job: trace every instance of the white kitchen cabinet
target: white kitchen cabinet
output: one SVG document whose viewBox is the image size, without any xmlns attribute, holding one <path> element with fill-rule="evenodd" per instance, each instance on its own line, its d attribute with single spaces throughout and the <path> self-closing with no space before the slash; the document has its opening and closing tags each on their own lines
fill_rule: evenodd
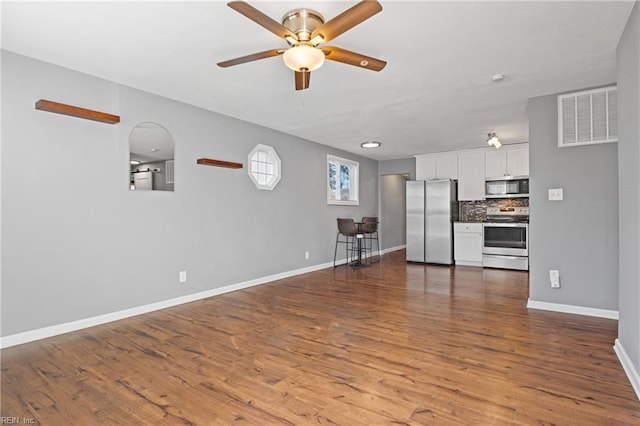
<svg viewBox="0 0 640 426">
<path fill-rule="evenodd" d="M 454 154 L 440 155 L 436 156 L 436 178 L 443 179 L 451 179 L 455 180 L 458 179 L 458 156 L 455 152 Z"/>
<path fill-rule="evenodd" d="M 458 201 L 468 201 L 483 200 L 485 192 L 484 184 L 485 178 L 485 153 L 480 150 L 473 150 L 475 151 L 458 152 Z"/>
<path fill-rule="evenodd" d="M 485 152 L 485 178 L 491 179 L 506 176 L 529 176 L 529 153 L 528 144 L 512 146 L 503 146 L 499 149 L 490 149 Z"/>
<path fill-rule="evenodd" d="M 434 179 L 436 175 L 436 163 L 434 155 L 416 155 L 416 180 L 427 180 Z"/>
<path fill-rule="evenodd" d="M 529 149 L 528 144 L 524 146 L 518 146 L 510 147 L 507 151 L 507 173 L 513 176 L 529 176 Z"/>
<path fill-rule="evenodd" d="M 477 266 L 482 267 L 483 230 L 483 223 L 476 223 L 456 222 L 454 225 L 454 257 L 456 265 Z"/>
<path fill-rule="evenodd" d="M 448 153 L 446 154 L 426 154 L 416 155 L 416 179 L 419 180 L 442 179 L 458 179 L 458 157 L 457 153 Z"/>
<path fill-rule="evenodd" d="M 503 177 L 506 173 L 506 148 L 501 149 L 492 149 L 485 152 L 485 178 L 492 178 Z"/>
</svg>

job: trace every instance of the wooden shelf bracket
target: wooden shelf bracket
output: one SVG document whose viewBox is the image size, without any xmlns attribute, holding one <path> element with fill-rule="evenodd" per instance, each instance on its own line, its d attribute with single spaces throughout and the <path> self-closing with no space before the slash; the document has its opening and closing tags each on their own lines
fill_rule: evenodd
<svg viewBox="0 0 640 426">
<path fill-rule="evenodd" d="M 241 163 L 224 161 L 206 158 L 197 158 L 197 164 L 213 166 L 229 168 L 235 169 L 239 169 L 243 168 L 243 164 Z"/>
<path fill-rule="evenodd" d="M 73 106 L 42 99 L 36 102 L 35 107 L 38 110 L 56 113 L 91 120 L 111 124 L 120 123 L 120 118 L 119 116 L 97 111 Z"/>
</svg>

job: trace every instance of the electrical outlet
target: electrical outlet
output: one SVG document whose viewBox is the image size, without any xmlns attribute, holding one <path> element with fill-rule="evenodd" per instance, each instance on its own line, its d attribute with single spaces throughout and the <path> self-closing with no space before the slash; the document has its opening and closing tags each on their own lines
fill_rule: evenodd
<svg viewBox="0 0 640 426">
<path fill-rule="evenodd" d="M 560 288 L 559 270 L 549 270 L 549 274 L 551 286 L 553 288 Z"/>
<path fill-rule="evenodd" d="M 187 280 L 187 271 L 180 271 L 179 274 L 179 282 L 181 283 L 185 283 Z"/>
<path fill-rule="evenodd" d="M 310 255 L 309 256 L 309 251 L 305 251 L 305 259 L 309 259 Z"/>
<path fill-rule="evenodd" d="M 563 200 L 563 190 L 562 188 L 558 188 L 556 189 L 549 189 L 548 192 L 548 200 L 553 201 L 559 201 Z"/>
</svg>

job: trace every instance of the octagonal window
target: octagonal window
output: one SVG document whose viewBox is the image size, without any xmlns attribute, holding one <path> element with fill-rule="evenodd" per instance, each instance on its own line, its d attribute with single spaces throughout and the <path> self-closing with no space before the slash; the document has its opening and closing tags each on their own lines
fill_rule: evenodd
<svg viewBox="0 0 640 426">
<path fill-rule="evenodd" d="M 281 161 L 274 149 L 270 146 L 259 144 L 249 153 L 249 161 L 248 174 L 258 189 L 267 190 L 273 190 L 281 178 Z"/>
</svg>

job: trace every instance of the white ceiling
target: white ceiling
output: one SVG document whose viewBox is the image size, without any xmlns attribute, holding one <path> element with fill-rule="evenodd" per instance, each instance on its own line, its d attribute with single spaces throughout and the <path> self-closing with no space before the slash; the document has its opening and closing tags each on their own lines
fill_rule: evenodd
<svg viewBox="0 0 640 426">
<path fill-rule="evenodd" d="M 330 61 L 312 74 L 310 90 L 294 91 L 293 73 L 276 57 L 224 69 L 216 66 L 216 62 L 287 45 L 283 40 L 218 1 L 194 2 L 2 2 L 2 48 L 83 72 L 332 146 L 377 159 L 401 158 L 416 154 L 486 146 L 486 134 L 494 128 L 504 143 L 528 142 L 527 98 L 616 82 L 615 48 L 634 1 L 568 2 L 548 1 L 448 2 L 382 1 L 383 11 L 328 43 L 388 61 L 387 67 L 378 73 Z M 252 1 L 248 2 L 277 21 L 290 9 L 305 7 L 319 11 L 328 20 L 357 2 L 295 1 L 282 2 Z M 382 140 L 383 147 L 366 151 L 358 145 L 367 140 Z M 491 77 L 499 72 L 507 77 L 500 83 L 493 83 Z"/>
</svg>

